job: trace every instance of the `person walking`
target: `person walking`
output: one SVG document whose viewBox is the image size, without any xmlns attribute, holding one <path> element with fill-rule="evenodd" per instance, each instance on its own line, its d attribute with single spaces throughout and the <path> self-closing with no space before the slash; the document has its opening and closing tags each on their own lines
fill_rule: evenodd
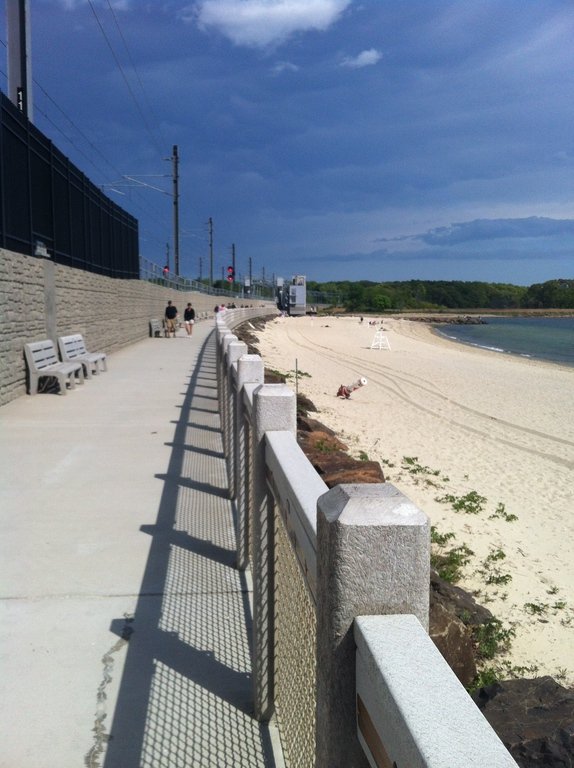
<svg viewBox="0 0 574 768">
<path fill-rule="evenodd" d="M 165 321 L 166 335 L 168 338 L 171 332 L 175 339 L 176 325 L 176 319 L 178 315 L 177 308 L 173 305 L 171 301 L 168 301 L 167 306 L 165 310 Z"/>
<path fill-rule="evenodd" d="M 193 327 L 195 319 L 195 312 L 193 308 L 191 303 L 188 303 L 186 308 L 184 311 L 184 320 L 185 328 L 189 337 L 193 332 Z"/>
</svg>

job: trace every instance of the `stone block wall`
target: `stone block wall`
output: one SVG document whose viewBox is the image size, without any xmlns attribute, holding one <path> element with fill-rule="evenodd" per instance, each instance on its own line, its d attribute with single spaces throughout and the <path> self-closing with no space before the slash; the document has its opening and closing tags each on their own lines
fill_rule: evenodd
<svg viewBox="0 0 574 768">
<path fill-rule="evenodd" d="M 0 407 L 27 392 L 27 374 L 23 349 L 25 343 L 51 337 L 56 343 L 58 336 L 79 333 L 83 335 L 88 349 L 110 352 L 149 337 L 149 319 L 163 319 L 166 303 L 170 298 L 177 307 L 181 316 L 188 301 L 192 303 L 197 313 L 209 312 L 210 317 L 219 298 L 199 293 L 185 293 L 144 281 L 115 279 L 60 265 L 46 259 L 32 257 L 0 249 Z M 260 301 L 241 300 L 242 304 L 261 304 Z"/>
</svg>

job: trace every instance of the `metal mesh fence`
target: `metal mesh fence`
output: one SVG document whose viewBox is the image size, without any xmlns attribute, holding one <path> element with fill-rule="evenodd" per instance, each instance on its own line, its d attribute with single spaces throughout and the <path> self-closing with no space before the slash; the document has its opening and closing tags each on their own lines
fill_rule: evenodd
<svg viewBox="0 0 574 768">
<path fill-rule="evenodd" d="M 0 247 L 19 253 L 50 258 L 57 263 L 112 277 L 135 279 L 139 278 L 138 223 L 136 219 L 109 199 L 44 136 L 10 101 L 4 94 L 0 93 Z"/>
<path fill-rule="evenodd" d="M 313 768 L 315 761 L 315 713 L 316 701 L 315 690 L 316 668 L 316 610 L 291 544 L 290 538 L 275 504 L 275 670 L 275 702 L 277 718 L 286 765 L 290 768 Z"/>
</svg>

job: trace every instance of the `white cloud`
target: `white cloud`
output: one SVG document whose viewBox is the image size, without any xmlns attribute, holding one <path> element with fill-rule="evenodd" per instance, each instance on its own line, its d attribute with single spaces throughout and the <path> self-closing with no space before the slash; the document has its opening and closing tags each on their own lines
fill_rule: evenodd
<svg viewBox="0 0 574 768">
<path fill-rule="evenodd" d="M 280 74 L 284 72 L 296 72 L 300 70 L 299 66 L 287 61 L 283 61 L 276 63 L 272 70 L 273 74 Z"/>
<path fill-rule="evenodd" d="M 237 45 L 259 48 L 264 48 L 281 43 L 298 32 L 323 31 L 335 23 L 352 0 L 202 0 L 185 12 L 183 18 L 187 21 L 195 20 L 201 30 L 215 29 L 228 38 Z"/>
<path fill-rule="evenodd" d="M 355 57 L 347 57 L 341 62 L 341 66 L 352 68 L 361 68 L 374 65 L 382 58 L 382 53 L 375 49 L 369 49 L 363 51 Z"/>
</svg>

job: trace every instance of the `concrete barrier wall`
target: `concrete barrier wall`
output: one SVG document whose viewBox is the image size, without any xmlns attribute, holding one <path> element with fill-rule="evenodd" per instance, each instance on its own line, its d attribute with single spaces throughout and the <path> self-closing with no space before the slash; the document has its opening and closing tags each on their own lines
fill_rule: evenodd
<svg viewBox="0 0 574 768">
<path fill-rule="evenodd" d="M 58 336 L 80 333 L 84 336 L 87 348 L 109 353 L 149 336 L 149 320 L 155 318 L 162 319 L 167 301 L 171 299 L 183 317 L 184 306 L 190 301 L 198 314 L 213 317 L 213 308 L 221 299 L 206 294 L 180 292 L 147 281 L 113 279 L 85 271 L 56 264 L 50 260 L 28 256 L 0 249 L 0 402 L 0 406 L 26 393 L 26 370 L 23 349 L 25 343 L 51 337 L 56 343 Z M 262 305 L 260 300 L 241 300 L 242 305 Z"/>
<path fill-rule="evenodd" d="M 239 568 L 251 567 L 253 584 L 253 711 L 262 722 L 276 714 L 287 763 L 303 768 L 348 768 L 424 766 L 428 768 L 479 765 L 486 754 L 490 765 L 511 766 L 515 763 L 428 637 L 430 526 L 427 516 L 391 484 L 342 485 L 326 491 L 295 439 L 295 398 L 287 385 L 262 383 L 262 362 L 247 354 L 230 329 L 240 318 L 233 312 L 216 319 L 218 379 L 225 451 L 235 451 L 237 456 L 226 456 L 234 477 L 229 489 L 237 503 L 237 562 Z M 305 585 L 306 603 L 315 614 L 305 620 L 294 606 L 285 606 L 299 580 Z M 314 669 L 313 685 L 300 686 L 297 677 L 306 676 Z M 314 737 L 314 748 L 300 749 Z M 315 644 L 308 644 L 308 634 L 315 634 Z M 289 558 L 280 550 L 290 547 Z M 284 533 L 276 537 L 278 524 Z"/>
</svg>

